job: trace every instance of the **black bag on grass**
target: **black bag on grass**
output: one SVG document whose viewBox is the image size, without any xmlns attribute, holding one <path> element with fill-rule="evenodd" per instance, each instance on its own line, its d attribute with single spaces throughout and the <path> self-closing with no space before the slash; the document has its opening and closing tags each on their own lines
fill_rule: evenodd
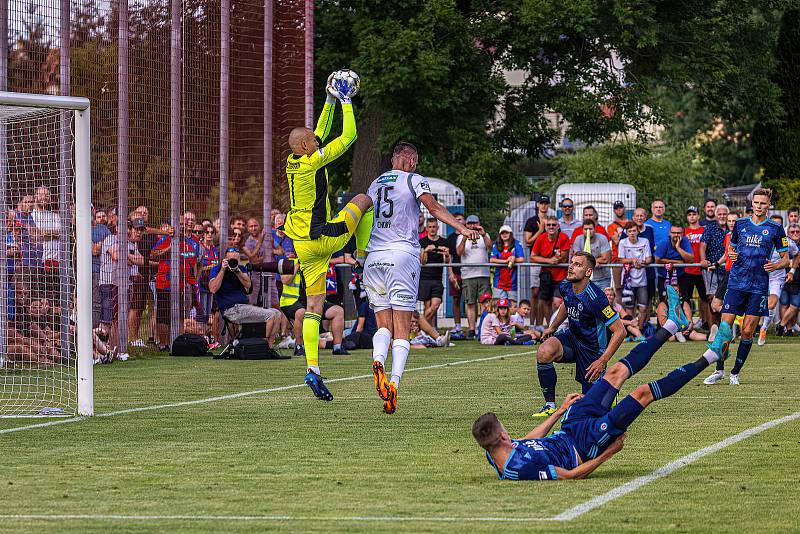
<svg viewBox="0 0 800 534">
<path fill-rule="evenodd" d="M 180 334 L 173 342 L 171 349 L 171 356 L 211 356 L 208 343 L 204 337 L 196 334 L 187 334 Z"/>
<path fill-rule="evenodd" d="M 252 338 L 244 338 L 235 340 L 230 354 L 223 356 L 229 359 L 250 360 L 285 359 L 289 359 L 291 356 L 284 356 L 271 348 L 263 337 L 254 337 Z"/>
</svg>

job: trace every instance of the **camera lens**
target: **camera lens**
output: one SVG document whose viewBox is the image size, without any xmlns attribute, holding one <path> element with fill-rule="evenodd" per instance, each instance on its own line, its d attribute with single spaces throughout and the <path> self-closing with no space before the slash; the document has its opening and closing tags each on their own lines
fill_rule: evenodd
<svg viewBox="0 0 800 534">
<path fill-rule="evenodd" d="M 236 259 L 233 258 L 228 260 L 228 265 L 230 269 L 234 269 L 238 268 L 239 261 Z"/>
</svg>

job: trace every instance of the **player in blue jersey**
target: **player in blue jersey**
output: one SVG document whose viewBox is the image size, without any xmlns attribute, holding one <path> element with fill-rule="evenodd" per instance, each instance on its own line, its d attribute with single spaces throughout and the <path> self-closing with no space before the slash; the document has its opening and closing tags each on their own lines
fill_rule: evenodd
<svg viewBox="0 0 800 534">
<path fill-rule="evenodd" d="M 782 226 L 766 217 L 771 201 L 771 189 L 758 189 L 753 193 L 752 202 L 753 216 L 737 219 L 731 234 L 730 245 L 727 252 L 733 263 L 729 275 L 727 289 L 723 300 L 721 321 L 733 325 L 737 315 L 743 315 L 740 343 L 738 347 L 735 363 L 729 378 L 730 385 L 739 385 L 739 375 L 752 347 L 754 335 L 762 317 L 768 315 L 769 277 L 772 272 L 789 266 L 788 247 L 788 239 Z M 713 383 L 724 377 L 724 368 L 718 364 L 714 375 L 716 380 L 711 381 L 707 379 L 706 383 Z M 774 250 L 781 256 L 778 262 L 770 261 Z"/>
<path fill-rule="evenodd" d="M 557 376 L 553 362 L 576 363 L 575 380 L 582 384 L 582 392 L 586 393 L 593 382 L 601 376 L 608 362 L 626 336 L 626 331 L 618 315 L 610 305 L 602 289 L 589 280 L 596 264 L 595 259 L 590 253 L 581 251 L 574 253 L 565 279 L 559 288 L 563 301 L 550 325 L 543 332 L 544 342 L 539 347 L 536 354 L 538 379 L 546 404 L 533 417 L 547 417 L 556 411 L 556 390 Z M 552 336 L 567 317 L 569 326 L 568 331 Z M 607 335 L 607 327 L 611 332 L 611 339 Z"/>
<path fill-rule="evenodd" d="M 557 410 L 520 440 L 512 440 L 505 428 L 494 413 L 486 413 L 476 420 L 472 428 L 473 437 L 485 450 L 488 461 L 495 468 L 500 479 L 513 480 L 548 480 L 584 478 L 622 449 L 627 429 L 649 404 L 674 394 L 693 379 L 710 364 L 725 357 L 732 334 L 730 326 L 726 323 L 722 324 L 714 341 L 702 357 L 674 370 L 661 379 L 641 385 L 612 408 L 612 404 L 620 388 L 628 378 L 640 371 L 667 340 L 687 324 L 678 293 L 668 285 L 669 318 L 653 337 L 637 345 L 627 356 L 616 363 L 584 395 L 570 394 Z M 550 436 L 546 435 L 560 417 L 561 429 Z"/>
</svg>

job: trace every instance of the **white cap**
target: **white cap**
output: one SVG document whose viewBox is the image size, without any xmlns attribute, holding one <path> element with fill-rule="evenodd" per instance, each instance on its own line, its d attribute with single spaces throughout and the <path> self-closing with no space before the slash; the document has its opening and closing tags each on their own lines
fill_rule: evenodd
<svg viewBox="0 0 800 534">
<path fill-rule="evenodd" d="M 499 233 L 506 232 L 513 233 L 512 230 L 512 228 L 508 225 L 502 225 L 499 230 Z"/>
</svg>

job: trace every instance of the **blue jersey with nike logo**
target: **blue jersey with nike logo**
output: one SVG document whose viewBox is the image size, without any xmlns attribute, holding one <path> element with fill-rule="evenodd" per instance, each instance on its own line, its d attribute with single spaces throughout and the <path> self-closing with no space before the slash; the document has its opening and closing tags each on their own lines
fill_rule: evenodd
<svg viewBox="0 0 800 534">
<path fill-rule="evenodd" d="M 487 459 L 496 470 L 500 479 L 515 480 L 557 480 L 555 466 L 568 470 L 574 469 L 578 464 L 572 438 L 564 432 L 556 432 L 549 436 L 544 438 L 512 440 L 512 449 L 501 474 L 487 451 Z"/>
<path fill-rule="evenodd" d="M 782 226 L 769 219 L 757 224 L 749 217 L 737 219 L 731 235 L 730 246 L 738 252 L 738 258 L 733 264 L 729 274 L 728 288 L 744 292 L 765 295 L 769 293 L 769 274 L 764 270 L 763 266 L 770 261 L 773 250 L 781 253 L 788 250 L 788 239 Z"/>
<path fill-rule="evenodd" d="M 575 293 L 570 282 L 565 280 L 560 286 L 560 290 L 567 313 L 570 334 L 574 337 L 581 347 L 594 354 L 599 354 L 606 350 L 607 340 L 606 327 L 618 319 L 618 315 L 610 305 L 606 296 L 598 286 L 591 282 L 586 287 L 579 295 Z"/>
</svg>

